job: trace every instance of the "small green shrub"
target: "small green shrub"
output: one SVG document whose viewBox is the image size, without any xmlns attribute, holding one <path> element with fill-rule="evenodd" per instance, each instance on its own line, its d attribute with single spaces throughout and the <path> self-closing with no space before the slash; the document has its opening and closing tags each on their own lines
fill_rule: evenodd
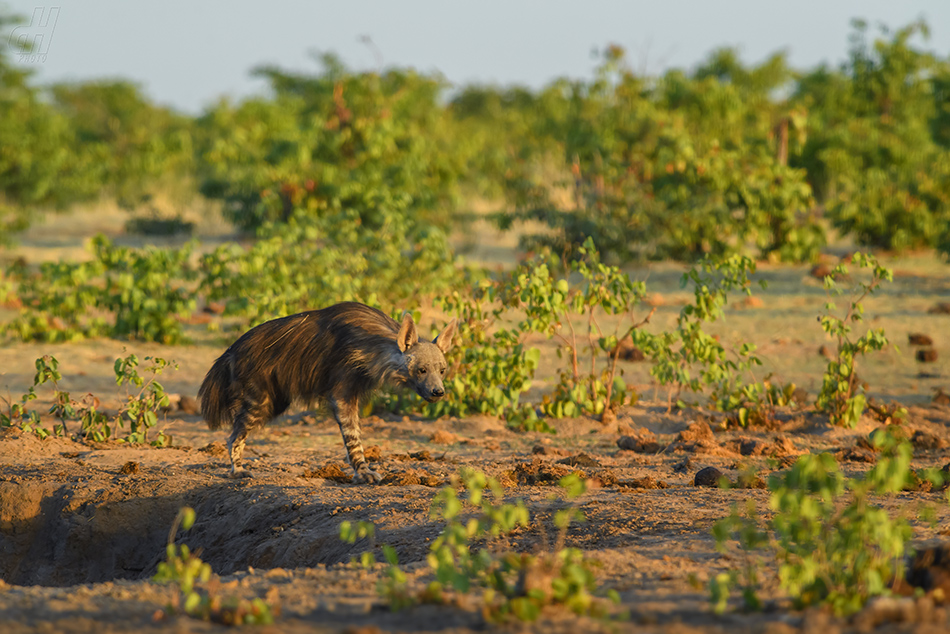
<svg viewBox="0 0 950 634">
<path fill-rule="evenodd" d="M 703 324 L 714 322 L 723 316 L 729 293 L 737 290 L 751 295 L 751 276 L 756 270 L 755 262 L 745 256 L 734 255 L 722 259 L 706 258 L 683 276 L 681 285 L 693 284 L 694 300 L 682 309 L 677 319 L 676 330 L 652 335 L 639 330 L 634 332 L 634 343 L 644 351 L 654 364 L 650 372 L 660 385 L 670 385 L 668 400 L 670 408 L 673 404 L 682 405 L 679 396 L 684 388 L 698 394 L 708 391 L 712 406 L 723 411 L 736 411 L 750 403 L 758 403 L 766 387 L 751 374 L 754 368 L 762 364 L 755 352 L 755 345 L 744 341 L 731 355 L 724 345 L 703 329 Z"/>
<path fill-rule="evenodd" d="M 546 415 L 557 418 L 587 414 L 600 416 L 605 421 L 632 396 L 622 378 L 623 370 L 618 370 L 619 342 L 629 337 L 649 320 L 649 316 L 637 323 L 633 315 L 645 293 L 645 283 L 634 281 L 617 267 L 604 264 L 592 240 L 588 239 L 577 251 L 577 257 L 570 263 L 570 270 L 580 276 L 582 282 L 573 288 L 568 278 L 555 279 L 547 262 L 530 261 L 521 266 L 505 290 L 506 302 L 525 312 L 524 330 L 542 333 L 559 341 L 558 356 L 568 364 L 561 371 L 553 393 L 544 396 L 540 409 Z M 604 315 L 620 316 L 611 331 L 602 327 L 598 319 Z M 586 333 L 579 335 L 572 320 L 579 317 L 586 323 Z M 589 368 L 583 370 L 579 360 L 584 353 L 589 356 Z"/>
<path fill-rule="evenodd" d="M 57 358 L 47 355 L 37 359 L 33 386 L 15 403 L 10 397 L 3 399 L 6 403 L 6 413 L 0 412 L 0 427 L 16 425 L 43 438 L 49 435 L 68 436 L 67 420 L 80 421 L 79 437 L 96 441 L 112 439 L 122 442 L 147 443 L 149 429 L 157 425 L 159 412 L 169 406 L 169 399 L 162 386 L 154 376 L 146 380 L 138 374 L 139 359 L 133 354 L 116 360 L 114 367 L 117 386 L 127 385 L 126 400 L 112 417 L 99 410 L 100 400 L 92 394 L 87 394 L 78 401 L 74 400 L 69 393 L 60 389 L 58 383 L 62 379 Z M 50 431 L 42 426 L 39 413 L 26 407 L 29 402 L 37 399 L 36 388 L 49 382 L 53 385 L 52 405 L 49 412 L 60 420 Z M 146 357 L 145 361 L 152 361 L 144 370 L 157 376 L 170 367 L 177 369 L 178 365 L 163 359 Z M 165 446 L 170 440 L 160 431 L 157 438 L 151 441 L 152 446 Z M 127 423 L 130 429 L 124 435 L 121 431 Z M 130 392 L 128 388 L 133 386 L 140 389 L 135 393 Z"/>
<path fill-rule="evenodd" d="M 852 340 L 851 335 L 854 325 L 863 321 L 863 300 L 877 292 L 884 281 L 893 281 L 892 272 L 879 264 L 874 256 L 856 252 L 851 260 L 858 269 L 871 269 L 871 278 L 869 282 L 858 281 L 851 293 L 851 297 L 842 313 L 834 314 L 839 308 L 836 302 L 832 300 L 825 304 L 826 312 L 820 319 L 823 330 L 837 341 L 835 356 L 830 360 L 823 376 L 822 386 L 815 404 L 817 409 L 828 413 L 832 423 L 854 428 L 868 406 L 863 387 L 857 377 L 857 363 L 859 358 L 868 352 L 881 350 L 889 343 L 883 329 L 870 329 L 857 339 Z M 840 263 L 824 281 L 825 289 L 830 295 L 839 296 L 844 292 L 835 280 L 836 276 L 846 276 L 848 271 L 846 265 Z"/>
<path fill-rule="evenodd" d="M 731 516 L 717 523 L 713 530 L 719 548 L 724 551 L 727 542 L 736 538 L 745 560 L 739 571 L 719 575 L 710 583 L 711 597 L 717 613 L 726 610 L 730 588 L 741 586 L 745 606 L 749 609 L 759 609 L 760 572 L 764 569 L 763 557 L 775 557 L 778 582 L 798 607 L 826 603 L 837 615 L 848 615 L 860 610 L 870 597 L 888 593 L 889 585 L 902 574 L 903 562 L 912 534 L 911 526 L 905 517 L 893 517 L 873 503 L 872 496 L 893 494 L 902 490 L 912 474 L 910 467 L 912 448 L 906 441 L 897 442 L 890 434 L 875 434 L 874 441 L 882 457 L 863 478 L 849 479 L 842 475 L 833 456 L 827 453 L 802 456 L 785 475 L 769 479 L 770 507 L 774 514 L 763 529 L 752 502 L 741 515 L 735 508 Z"/>
<path fill-rule="evenodd" d="M 165 611 L 167 615 L 174 615 L 180 610 L 189 616 L 201 620 L 210 621 L 226 625 L 265 625 L 272 624 L 279 608 L 274 599 L 265 600 L 258 597 L 250 601 L 242 599 L 222 597 L 218 592 L 219 581 L 213 576 L 211 566 L 200 559 L 197 552 L 192 552 L 186 544 L 176 545 L 175 538 L 179 525 L 186 531 L 192 527 L 196 518 L 195 511 L 189 507 L 181 507 L 170 529 L 166 552 L 166 560 L 158 564 L 158 569 L 152 580 L 157 583 L 174 586 L 174 591 Z"/>
</svg>

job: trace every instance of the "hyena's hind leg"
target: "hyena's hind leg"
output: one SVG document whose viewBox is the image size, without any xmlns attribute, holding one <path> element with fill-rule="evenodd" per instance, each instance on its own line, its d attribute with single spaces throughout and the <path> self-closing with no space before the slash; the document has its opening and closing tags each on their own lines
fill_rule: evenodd
<svg viewBox="0 0 950 634">
<path fill-rule="evenodd" d="M 246 439 L 251 431 L 266 424 L 273 417 L 273 410 L 269 398 L 258 401 L 244 401 L 233 422 L 232 432 L 228 439 L 227 444 L 231 467 L 229 477 L 234 478 L 252 477 L 252 473 L 246 470 L 241 464 Z"/>
<path fill-rule="evenodd" d="M 358 410 L 358 401 L 351 401 L 340 399 L 331 399 L 329 405 L 339 425 L 343 438 L 349 461 L 355 473 L 354 482 L 359 483 L 379 483 L 382 478 L 378 473 L 370 469 L 366 462 L 361 441 L 361 434 Z"/>
</svg>

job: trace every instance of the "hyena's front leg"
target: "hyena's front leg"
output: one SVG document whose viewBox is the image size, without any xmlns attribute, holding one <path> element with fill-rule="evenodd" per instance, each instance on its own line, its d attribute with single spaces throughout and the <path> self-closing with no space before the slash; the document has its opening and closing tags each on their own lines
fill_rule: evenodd
<svg viewBox="0 0 950 634">
<path fill-rule="evenodd" d="M 361 442 L 360 424 L 358 413 L 358 403 L 334 398 L 329 404 L 341 430 L 349 461 L 355 473 L 354 482 L 359 483 L 379 483 L 382 478 L 378 473 L 370 469 L 365 460 L 363 448 Z"/>
</svg>

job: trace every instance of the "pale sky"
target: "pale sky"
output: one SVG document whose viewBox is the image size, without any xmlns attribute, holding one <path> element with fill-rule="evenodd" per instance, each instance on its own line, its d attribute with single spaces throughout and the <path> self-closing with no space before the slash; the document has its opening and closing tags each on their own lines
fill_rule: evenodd
<svg viewBox="0 0 950 634">
<path fill-rule="evenodd" d="M 931 27 L 931 40 L 919 43 L 945 57 L 950 55 L 950 0 L 799 0 L 781 3 L 768 0 L 705 1 L 498 1 L 461 2 L 448 0 L 281 2 L 167 0 L 160 2 L 65 0 L 44 4 L 31 0 L 7 0 L 4 7 L 30 20 L 36 8 L 44 8 L 43 19 L 16 32 L 20 36 L 43 35 L 45 55 L 27 64 L 42 82 L 120 77 L 138 82 L 152 99 L 195 114 L 224 94 L 238 98 L 263 91 L 263 83 L 248 76 L 253 67 L 266 63 L 294 70 L 316 70 L 310 53 L 334 51 L 353 69 L 376 69 L 378 53 L 384 66 L 410 66 L 424 72 L 438 71 L 456 86 L 465 83 L 524 84 L 536 88 L 557 77 L 589 78 L 596 63 L 590 52 L 614 42 L 626 48 L 633 68 L 655 74 L 671 67 L 692 68 L 718 46 L 737 46 L 745 62 L 758 62 L 777 50 L 788 50 L 792 66 L 805 69 L 824 61 L 836 66 L 846 58 L 851 17 L 860 17 L 896 28 L 924 16 Z M 376 52 L 360 40 L 363 36 L 371 38 Z M 52 7 L 58 7 L 53 28 L 49 19 Z"/>
</svg>

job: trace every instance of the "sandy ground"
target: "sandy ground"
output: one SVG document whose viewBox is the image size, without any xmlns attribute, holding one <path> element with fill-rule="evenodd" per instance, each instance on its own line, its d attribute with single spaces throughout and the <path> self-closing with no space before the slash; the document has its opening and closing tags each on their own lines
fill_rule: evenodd
<svg viewBox="0 0 950 634">
<path fill-rule="evenodd" d="M 558 461 L 584 453 L 590 458 L 575 468 L 594 480 L 595 487 L 576 503 L 588 520 L 570 529 L 567 542 L 603 563 L 597 574 L 603 588 L 617 590 L 631 619 L 606 623 L 551 610 L 527 631 L 787 632 L 811 630 L 825 615 L 792 611 L 779 596 L 765 614 L 713 616 L 704 584 L 713 576 L 738 564 L 734 559 L 718 554 L 709 528 L 736 503 L 752 498 L 767 514 L 767 493 L 761 489 L 723 490 L 692 486 L 697 470 L 713 465 L 734 479 L 738 463 L 751 464 L 765 477 L 801 453 L 851 448 L 877 424 L 868 420 L 852 432 L 826 426 L 813 416 L 789 410 L 779 430 L 705 433 L 708 418 L 699 410 L 669 414 L 659 405 L 627 408 L 611 427 L 586 419 L 560 420 L 557 435 L 512 432 L 494 418 L 428 420 L 370 417 L 364 423 L 366 443 L 380 448 L 379 469 L 388 476 L 380 486 L 359 486 L 318 476 L 328 467 L 342 466 L 343 449 L 334 424 L 320 414 L 282 417 L 251 440 L 248 459 L 254 479 L 228 480 L 222 432 L 209 432 L 197 416 L 171 416 L 163 423 L 175 440 L 172 448 L 129 447 L 118 443 L 91 445 L 6 430 L 0 437 L 0 613 L 4 631 L 84 632 L 155 631 L 209 631 L 224 627 L 181 617 L 152 620 L 168 599 L 170 590 L 149 581 L 163 555 L 169 527 L 181 505 L 195 507 L 198 519 L 193 529 L 176 538 L 196 549 L 222 578 L 227 593 L 251 598 L 277 587 L 283 615 L 269 631 L 480 631 L 487 626 L 475 608 L 424 606 L 392 613 L 374 591 L 381 570 L 359 571 L 346 562 L 370 546 L 381 561 L 380 544 L 392 544 L 420 589 L 425 582 L 424 556 L 443 526 L 428 516 L 434 493 L 462 466 L 472 466 L 503 480 L 508 499 L 523 498 L 535 518 L 531 526 L 513 536 L 512 546 L 525 552 L 540 549 L 550 534 L 555 488 L 542 477 L 572 470 Z M 933 434 L 943 448 L 917 449 L 914 466 L 941 466 L 950 459 L 950 408 L 912 407 L 908 428 Z M 924 546 L 947 538 L 950 514 L 941 492 L 906 492 L 880 502 L 895 513 L 929 504 L 939 508 L 936 525 L 915 520 L 915 543 Z M 345 544 L 337 536 L 343 520 L 374 522 L 377 528 L 376 544 Z M 643 453 L 617 448 L 621 433 L 655 437 L 660 449 Z M 842 460 L 842 468 L 851 475 L 868 468 L 868 463 Z M 774 457 L 742 454 L 750 440 Z M 915 624 L 906 631 L 942 631 Z M 826 627 L 850 629 L 848 623 L 832 621 Z M 676 442 L 683 433 L 699 442 Z"/>
</svg>

